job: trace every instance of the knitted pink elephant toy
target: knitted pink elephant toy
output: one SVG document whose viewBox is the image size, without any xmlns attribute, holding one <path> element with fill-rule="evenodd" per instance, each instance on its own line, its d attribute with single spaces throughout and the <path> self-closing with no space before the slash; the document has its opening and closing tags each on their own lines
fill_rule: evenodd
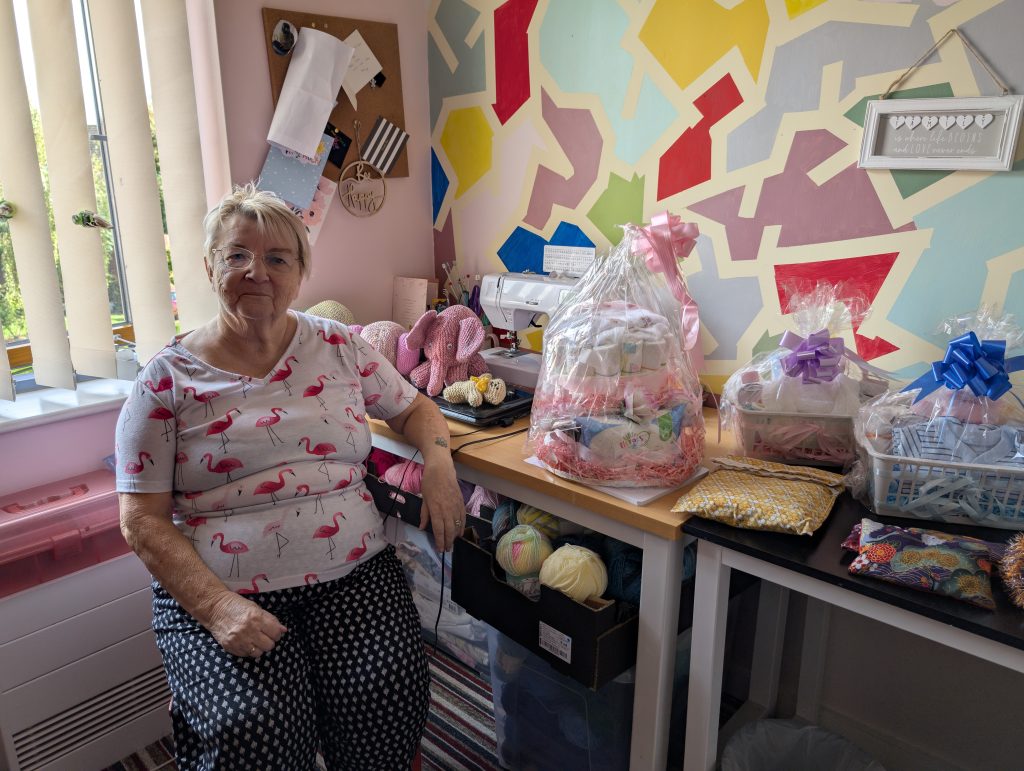
<svg viewBox="0 0 1024 771">
<path fill-rule="evenodd" d="M 371 323 L 365 326 L 357 325 L 350 325 L 349 329 L 353 332 L 361 335 L 368 344 L 396 367 L 400 374 L 407 377 L 420 362 L 420 352 L 419 347 L 409 347 L 408 342 L 409 333 L 400 325 L 395 322 L 386 320 Z"/>
<path fill-rule="evenodd" d="M 407 345 L 411 348 L 422 346 L 427 360 L 411 371 L 410 378 L 412 383 L 432 396 L 440 394 L 445 385 L 466 380 L 472 375 L 480 375 L 487 371 L 486 364 L 478 352 L 483 342 L 485 334 L 482 322 L 468 307 L 461 305 L 451 305 L 439 314 L 432 310 L 427 310 L 414 325 L 407 338 Z"/>
</svg>

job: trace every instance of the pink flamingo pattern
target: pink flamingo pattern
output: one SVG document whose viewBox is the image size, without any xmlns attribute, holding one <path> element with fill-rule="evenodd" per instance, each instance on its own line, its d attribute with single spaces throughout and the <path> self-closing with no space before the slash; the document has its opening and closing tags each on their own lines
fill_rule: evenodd
<svg viewBox="0 0 1024 771">
<path fill-rule="evenodd" d="M 317 336 L 322 337 L 327 344 L 334 346 L 337 355 L 344 363 L 344 358 L 341 347 L 343 345 L 347 345 L 347 341 L 341 333 L 332 333 L 328 336 L 323 329 L 317 329 Z"/>
<path fill-rule="evenodd" d="M 207 461 L 207 470 L 213 473 L 225 474 L 227 483 L 232 482 L 231 475 L 232 472 L 244 467 L 244 464 L 238 459 L 229 457 L 221 459 L 214 467 L 212 464 L 213 456 L 209 453 L 205 453 L 202 458 L 200 465 L 203 461 Z"/>
<path fill-rule="evenodd" d="M 265 538 L 271 535 L 275 537 L 277 548 L 277 558 L 281 557 L 282 548 L 289 543 L 289 539 L 281 532 L 284 526 L 284 514 L 282 514 L 280 519 L 269 521 L 264 527 L 261 536 Z"/>
<path fill-rule="evenodd" d="M 214 414 L 213 402 L 221 393 L 211 390 L 200 393 L 194 386 L 187 386 L 183 388 L 183 393 L 191 393 L 194 400 L 204 405 L 204 417 Z"/>
<path fill-rule="evenodd" d="M 342 479 L 334 486 L 333 490 L 341 490 L 349 486 L 353 480 L 356 473 L 356 468 L 352 467 L 349 470 L 349 475 L 348 479 Z"/>
<path fill-rule="evenodd" d="M 180 489 L 184 487 L 184 464 L 188 462 L 189 459 L 187 454 L 182 451 L 178 451 L 175 456 L 176 472 L 178 488 Z"/>
<path fill-rule="evenodd" d="M 240 577 L 240 564 L 239 555 L 249 551 L 248 546 L 243 542 L 236 540 L 225 542 L 223 532 L 216 532 L 211 539 L 211 547 L 215 544 L 218 538 L 220 539 L 219 547 L 221 552 L 232 555 L 231 567 L 228 576 Z"/>
<path fill-rule="evenodd" d="M 361 377 L 366 378 L 370 376 L 374 376 L 380 389 L 385 389 L 387 384 L 378 371 L 379 365 L 377 361 L 372 361 L 367 364 L 365 368 L 359 369 L 357 368 Z"/>
<path fill-rule="evenodd" d="M 309 585 L 313 584 L 318 583 L 318 578 L 316 573 L 307 573 L 304 577 L 304 581 L 305 585 Z"/>
<path fill-rule="evenodd" d="M 204 516 L 195 516 L 185 519 L 185 525 L 193 528 L 190 538 L 194 548 L 197 543 L 196 534 L 197 528 L 206 524 L 208 519 Z"/>
<path fill-rule="evenodd" d="M 174 429 L 168 424 L 175 419 L 175 414 L 165 407 L 161 406 L 151 410 L 147 416 L 148 419 L 159 420 L 163 422 L 164 428 L 162 435 L 166 441 L 169 441 L 169 435 Z"/>
<path fill-rule="evenodd" d="M 319 492 L 315 494 L 314 516 L 319 511 L 320 515 L 325 514 L 321 497 L 322 493 Z M 308 484 L 299 484 L 296 488 L 295 497 L 302 496 L 308 496 L 310 493 L 310 488 Z"/>
<path fill-rule="evenodd" d="M 324 380 L 328 379 L 332 379 L 335 377 L 324 374 L 320 374 L 316 379 L 317 383 L 306 388 L 303 393 L 303 397 L 315 397 L 320 404 L 323 410 L 327 410 L 326 404 L 320 395 L 324 388 Z"/>
<path fill-rule="evenodd" d="M 233 424 L 232 412 L 242 414 L 238 408 L 232 408 L 228 410 L 223 419 L 212 422 L 208 427 L 206 432 L 206 436 L 219 435 L 221 442 L 221 449 L 226 455 L 226 444 L 231 441 L 227 436 L 227 431 Z"/>
<path fill-rule="evenodd" d="M 124 463 L 123 469 L 124 473 L 129 475 L 132 493 L 136 491 L 135 478 L 145 469 L 144 462 L 148 462 L 152 465 L 153 463 L 151 454 L 145 451 L 138 452 L 138 462 L 130 460 Z"/>
<path fill-rule="evenodd" d="M 329 547 L 327 555 L 329 559 L 333 560 L 333 555 L 336 548 L 334 542 L 334 536 L 340 531 L 340 525 L 337 520 L 340 516 L 343 520 L 346 516 L 340 511 L 334 514 L 332 520 L 333 524 L 326 524 L 319 526 L 313 535 L 313 539 L 327 539 Z"/>
<path fill-rule="evenodd" d="M 155 385 L 152 380 L 145 380 L 145 385 L 149 388 L 152 393 L 157 393 L 171 390 L 173 387 L 173 381 L 172 376 L 168 375 L 160 378 L 158 382 Z"/>
<path fill-rule="evenodd" d="M 290 385 L 287 379 L 292 375 L 293 371 L 290 365 L 290 362 L 300 363 L 294 355 L 289 355 L 285 360 L 281 368 L 274 371 L 268 381 L 269 383 L 280 382 L 285 386 L 288 396 L 292 396 Z"/>
<path fill-rule="evenodd" d="M 366 542 L 367 538 L 371 536 L 371 532 L 363 532 L 360 546 L 353 547 L 347 555 L 346 562 L 349 562 L 357 560 L 364 556 L 367 550 Z"/>
<path fill-rule="evenodd" d="M 254 494 L 259 495 L 269 495 L 274 506 L 278 500 L 275 494 L 284 487 L 283 474 L 288 473 L 294 476 L 294 472 L 290 467 L 278 472 L 277 481 L 271 480 L 261 482 L 254 490 Z"/>
<path fill-rule="evenodd" d="M 269 584 L 269 579 L 266 573 L 261 573 L 251 578 L 251 587 L 243 587 L 236 590 L 239 595 L 251 595 L 260 593 L 260 589 L 257 585 L 257 580 L 262 580 Z"/>
<path fill-rule="evenodd" d="M 272 426 L 278 423 L 281 419 L 279 413 L 288 414 L 283 408 L 277 407 L 272 407 L 270 411 L 271 415 L 266 415 L 258 418 L 255 424 L 258 427 L 266 427 L 271 442 L 271 446 L 275 446 L 275 440 L 279 443 L 284 444 L 283 440 L 273 431 Z"/>
<path fill-rule="evenodd" d="M 327 477 L 327 481 L 330 481 L 329 471 L 327 467 L 327 456 L 336 453 L 337 449 L 334 444 L 327 442 L 318 443 L 314 447 L 310 448 L 310 439 L 307 437 L 302 437 L 299 441 L 299 447 L 305 443 L 305 449 L 307 454 L 317 456 L 321 458 L 321 463 L 316 468 Z"/>
<path fill-rule="evenodd" d="M 183 345 L 173 343 L 146 366 L 126 402 L 116 438 L 119 491 L 165 489 L 168 481 L 174 486 L 174 522 L 204 560 L 233 590 L 251 594 L 331 579 L 346 570 L 346 560 L 362 561 L 381 547 L 372 497 L 362 484 L 364 455 L 369 446 L 370 415 L 383 420 L 395 416 L 416 391 L 393 371 L 378 353 L 335 324 L 299 314 L 299 330 L 304 346 L 287 351 L 264 378 L 224 372 L 195 358 Z"/>
<path fill-rule="evenodd" d="M 347 406 L 345 408 L 345 413 L 359 424 L 366 424 L 365 415 L 358 415 L 353 411 L 351 407 Z"/>
</svg>

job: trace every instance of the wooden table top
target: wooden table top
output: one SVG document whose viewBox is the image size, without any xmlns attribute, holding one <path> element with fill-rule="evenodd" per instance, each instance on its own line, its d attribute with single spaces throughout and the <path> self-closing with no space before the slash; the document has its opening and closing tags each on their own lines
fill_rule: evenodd
<svg viewBox="0 0 1024 771">
<path fill-rule="evenodd" d="M 456 462 L 488 475 L 535 490 L 668 540 L 683 538 L 682 525 L 691 516 L 669 510 L 686 488 L 677 489 L 641 506 L 632 504 L 584 485 L 560 477 L 525 461 L 530 454 L 525 445 L 529 418 L 525 416 L 509 427 L 498 426 L 475 430 L 469 425 L 449 420 L 448 424 L 452 437 L 451 445 Z M 721 444 L 717 439 L 717 412 L 705 409 L 707 436 L 705 458 L 726 454 L 731 450 L 728 438 L 723 435 Z M 402 436 L 394 433 L 383 422 L 370 420 L 373 432 L 399 442 L 405 441 Z M 489 440 L 472 444 L 481 439 Z"/>
</svg>

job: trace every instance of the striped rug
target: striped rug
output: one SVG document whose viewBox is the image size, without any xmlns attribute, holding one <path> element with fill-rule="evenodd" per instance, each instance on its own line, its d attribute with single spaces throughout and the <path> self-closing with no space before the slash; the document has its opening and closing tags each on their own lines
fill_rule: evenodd
<svg viewBox="0 0 1024 771">
<path fill-rule="evenodd" d="M 441 651 L 428 647 L 427 651 L 432 678 L 431 687 L 431 709 L 422 743 L 422 771 L 498 771 L 491 685 L 475 672 Z M 171 738 L 166 737 L 109 767 L 103 771 L 175 771 Z"/>
</svg>

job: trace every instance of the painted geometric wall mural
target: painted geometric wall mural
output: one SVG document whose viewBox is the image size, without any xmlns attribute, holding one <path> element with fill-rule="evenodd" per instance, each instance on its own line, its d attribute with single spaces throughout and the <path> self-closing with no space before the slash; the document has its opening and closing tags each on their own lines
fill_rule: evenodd
<svg viewBox="0 0 1024 771">
<path fill-rule="evenodd" d="M 697 250 L 681 265 L 701 310 L 707 381 L 714 387 L 755 352 L 772 349 L 792 323 L 788 305 L 791 286 L 821 281 L 855 286 L 872 306 L 859 328 L 844 332 L 848 345 L 883 368 L 906 373 L 939 356 L 944 346 L 937 329 L 941 319 L 989 303 L 1024 316 L 1024 147 L 1018 145 L 1014 170 L 996 173 L 861 169 L 857 168 L 866 102 L 890 90 L 897 78 L 947 30 L 958 26 L 1016 93 L 1024 92 L 1024 58 L 1019 55 L 1019 31 L 1024 28 L 1024 3 L 1019 0 L 860 2 L 845 0 L 513 0 L 435 0 L 428 27 L 435 255 L 458 260 L 463 273 L 541 269 L 544 244 L 594 245 L 600 252 L 619 242 L 623 223 L 641 221 L 667 209 L 700 226 Z M 998 94 L 987 73 L 954 37 L 893 90 L 892 99 Z"/>
</svg>

